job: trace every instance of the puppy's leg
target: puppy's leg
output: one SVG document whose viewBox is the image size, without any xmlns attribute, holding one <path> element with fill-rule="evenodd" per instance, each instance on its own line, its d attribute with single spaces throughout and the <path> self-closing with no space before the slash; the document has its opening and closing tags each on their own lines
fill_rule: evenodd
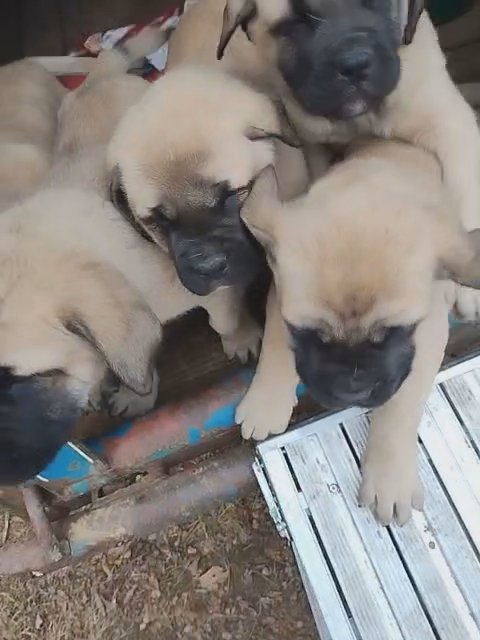
<svg viewBox="0 0 480 640">
<path fill-rule="evenodd" d="M 454 198 L 462 224 L 469 231 L 480 227 L 480 134 L 474 113 L 457 92 L 452 83 L 450 101 L 451 109 L 445 112 L 442 121 L 442 126 L 436 146 L 436 152 L 442 164 L 444 172 L 444 178 Z M 480 319 L 480 291 L 460 285 L 455 285 L 455 307 L 459 315 L 466 320 L 472 321 Z"/>
<path fill-rule="evenodd" d="M 360 489 L 360 503 L 365 506 L 374 506 L 379 521 L 383 524 L 389 524 L 396 515 L 397 523 L 402 525 L 410 518 L 412 506 L 417 509 L 421 509 L 423 505 L 423 488 L 419 478 L 416 459 L 417 431 L 422 415 L 425 403 L 431 390 L 433 381 L 441 364 L 448 337 L 448 303 L 444 283 L 437 283 L 435 290 L 431 311 L 425 320 L 418 326 L 415 336 L 416 351 L 412 369 L 410 374 L 394 397 L 383 406 L 372 413 L 372 420 L 362 467 L 363 478 Z"/>
<path fill-rule="evenodd" d="M 243 291 L 235 287 L 227 287 L 216 291 L 202 301 L 202 305 L 209 314 L 210 325 L 220 336 L 225 354 L 231 359 L 236 356 L 244 363 L 248 360 L 250 353 L 257 357 L 261 336 L 261 329 L 245 309 L 243 299 Z"/>
<path fill-rule="evenodd" d="M 423 147 L 437 156 L 443 169 L 443 178 L 451 193 L 461 221 L 467 231 L 480 227 L 480 133 L 474 113 L 453 83 L 444 65 L 440 66 L 436 57 L 435 65 L 431 68 L 427 67 L 422 74 L 422 84 L 410 84 L 411 80 L 405 81 L 406 89 L 392 114 L 392 130 L 388 133 Z M 467 320 L 478 320 L 480 316 L 480 292 L 457 284 L 456 289 L 456 307 L 459 314 Z M 405 66 L 405 70 L 416 69 L 418 61 L 411 58 Z M 439 53 L 439 60 L 443 61 L 443 54 Z M 408 56 L 416 52 L 409 51 Z"/>
<path fill-rule="evenodd" d="M 296 389 L 299 381 L 295 366 L 294 355 L 289 346 L 289 339 L 286 326 L 281 316 L 273 283 L 268 296 L 265 330 L 261 352 L 254 378 L 246 394 L 237 409 L 236 420 L 242 427 L 242 436 L 246 439 L 253 438 L 257 440 L 265 439 L 268 435 L 285 431 L 288 426 L 292 412 L 297 403 Z"/>
</svg>

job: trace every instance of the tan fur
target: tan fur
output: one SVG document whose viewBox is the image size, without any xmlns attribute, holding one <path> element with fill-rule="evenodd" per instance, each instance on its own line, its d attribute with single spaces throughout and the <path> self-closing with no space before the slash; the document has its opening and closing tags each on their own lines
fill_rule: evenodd
<svg viewBox="0 0 480 640">
<path fill-rule="evenodd" d="M 220 69 L 229 76 L 240 79 L 251 87 L 264 93 L 276 102 L 277 92 L 270 62 L 263 57 L 260 50 L 250 42 L 241 31 L 234 34 L 221 61 L 217 60 L 216 51 L 218 40 L 222 25 L 225 0 L 201 0 L 189 8 L 184 14 L 169 40 L 169 48 L 166 70 L 170 71 L 182 66 L 201 65 L 205 67 Z M 309 183 L 309 177 L 303 151 L 279 143 L 275 145 L 277 172 L 282 176 L 281 185 L 283 195 L 287 200 L 305 191 Z M 291 128 L 277 102 L 277 117 L 280 117 L 280 130 L 291 132 Z"/>
<path fill-rule="evenodd" d="M 251 344 L 258 341 L 258 331 L 246 322 L 242 324 L 235 292 L 224 289 L 203 297 L 194 296 L 181 285 L 169 257 L 139 236 L 104 197 L 102 176 L 105 172 L 105 146 L 99 143 L 108 141 L 108 130 L 104 130 L 100 139 L 93 139 L 88 126 L 93 112 L 80 113 L 79 106 L 98 105 L 105 96 L 104 89 L 109 79 L 107 73 L 100 82 L 89 82 L 64 105 L 60 126 L 57 159 L 49 178 L 49 185 L 0 217 L 0 322 L 2 329 L 0 344 L 0 363 L 18 373 L 29 374 L 59 368 L 66 373 L 64 384 L 92 408 L 97 408 L 107 367 L 115 373 L 123 384 L 111 400 L 112 413 L 130 415 L 150 409 L 156 399 L 157 383 L 152 367 L 152 359 L 161 340 L 163 324 L 197 306 L 205 308 L 229 355 L 240 353 L 244 358 Z M 116 115 L 128 109 L 132 95 L 130 77 L 126 81 L 125 100 L 116 104 Z M 117 87 L 127 76 L 120 74 L 112 78 Z M 62 144 L 68 140 L 75 144 Z"/>
<path fill-rule="evenodd" d="M 0 217 L 1 311 L 2 337 L 1 360 L 3 365 L 10 365 L 19 373 L 29 373 L 54 368 L 63 368 L 73 377 L 89 387 L 103 375 L 105 366 L 102 356 L 90 345 L 65 331 L 61 322 L 80 317 L 87 323 L 110 357 L 118 350 L 119 358 L 138 360 L 141 367 L 147 367 L 152 355 L 151 349 L 160 338 L 160 324 L 196 306 L 203 306 L 215 313 L 216 296 L 197 298 L 186 291 L 180 284 L 168 258 L 144 241 L 122 221 L 113 207 L 96 194 L 81 188 L 45 189 Z"/>
<path fill-rule="evenodd" d="M 60 131 L 57 141 L 56 150 L 58 156 L 76 152 L 88 146 L 107 144 L 110 139 L 119 121 L 127 109 L 136 102 L 146 90 L 148 83 L 139 76 L 126 74 L 133 63 L 152 52 L 164 43 L 169 35 L 157 27 L 146 27 L 120 47 L 103 51 L 99 55 L 92 69 L 84 83 L 65 97 L 59 111 Z"/>
<path fill-rule="evenodd" d="M 229 181 L 233 188 L 244 186 L 262 169 L 274 161 L 274 145 L 272 141 L 250 141 L 246 135 L 249 128 L 254 127 L 273 133 L 279 133 L 280 125 L 274 108 L 266 96 L 251 90 L 248 86 L 218 70 L 185 65 L 171 71 L 149 88 L 140 102 L 126 114 L 116 132 L 109 150 L 109 164 L 111 168 L 118 166 L 130 205 L 140 219 L 148 215 L 151 208 L 175 199 L 201 197 L 189 187 L 193 177 L 199 176 L 213 182 Z"/>
<path fill-rule="evenodd" d="M 168 58 L 166 67 L 167 71 L 184 64 L 197 64 L 210 67 L 219 65 L 216 56 L 216 49 L 219 36 L 222 28 L 223 12 L 226 0 L 200 0 L 186 11 L 169 40 Z M 270 64 L 259 55 L 257 49 L 247 39 L 243 33 L 239 32 L 233 36 L 225 53 L 225 56 L 220 65 L 230 74 L 256 84 L 264 88 L 271 86 L 271 75 Z"/>
<path fill-rule="evenodd" d="M 417 350 L 411 374 L 394 397 L 381 408 L 373 412 L 373 421 L 382 425 L 373 429 L 366 455 L 362 496 L 368 502 L 376 498 L 379 517 L 388 522 L 396 505 L 399 520 L 404 521 L 410 514 L 411 503 L 419 505 L 413 441 L 424 401 L 441 361 L 447 336 L 450 283 L 436 280 L 437 272 L 477 288 L 480 283 L 479 244 L 477 232 L 466 234 L 460 225 L 452 199 L 442 180 L 441 168 L 431 155 L 401 143 L 368 140 L 352 148 L 349 159 L 335 167 L 304 196 L 289 204 L 280 204 L 272 174 L 262 176 L 241 213 L 251 230 L 268 249 L 277 287 L 271 291 L 263 346 L 255 378 L 237 412 L 244 436 L 262 439 L 287 427 L 294 404 L 298 378 L 283 319 L 297 326 L 317 328 L 325 337 L 353 344 L 366 338 L 375 340 L 384 327 L 419 323 L 415 338 Z M 272 391 L 283 403 L 276 407 L 273 418 L 264 408 L 264 398 Z M 383 444 L 381 438 L 384 431 L 391 434 Z"/>
<path fill-rule="evenodd" d="M 41 66 L 29 60 L 22 60 L 0 68 L 0 208 L 3 208 L 36 187 L 43 178 L 51 165 L 53 148 L 57 126 L 57 113 L 60 102 L 65 91 L 58 81 Z"/>
<path fill-rule="evenodd" d="M 285 0 L 228 0 L 225 6 L 224 0 L 202 0 L 185 15 L 172 39 L 172 50 L 176 47 L 176 38 L 189 54 L 197 50 L 204 59 L 215 61 L 215 43 L 209 42 L 212 26 L 222 22 L 224 32 L 230 30 L 237 17 L 249 6 L 256 8 L 256 18 L 249 23 L 248 30 L 252 43 L 238 28 L 225 50 L 224 58 L 218 63 L 239 75 L 248 77 L 249 73 L 260 78 L 264 87 L 283 102 L 290 121 L 315 156 L 312 178 L 318 177 L 325 168 L 324 152 L 311 150 L 312 143 L 347 143 L 359 135 L 373 134 L 389 138 L 397 137 L 422 147 L 438 156 L 443 166 L 445 180 L 459 209 L 462 222 L 467 230 L 480 226 L 480 137 L 473 113 L 449 77 L 435 31 L 426 12 L 421 17 L 412 43 L 400 49 L 402 73 L 398 87 L 388 98 L 379 115 L 368 114 L 346 122 L 332 122 L 320 117 L 310 116 L 299 107 L 276 68 L 277 42 L 270 32 L 270 26 L 290 12 L 289 3 Z M 480 294 L 465 287 L 456 287 L 457 310 L 467 319 L 473 320 L 480 316 Z M 407 2 L 399 2 L 395 9 L 400 19 L 401 27 L 405 26 Z M 217 36 L 217 44 L 223 36 L 222 29 Z M 307 154 L 308 165 L 312 167 Z"/>
</svg>

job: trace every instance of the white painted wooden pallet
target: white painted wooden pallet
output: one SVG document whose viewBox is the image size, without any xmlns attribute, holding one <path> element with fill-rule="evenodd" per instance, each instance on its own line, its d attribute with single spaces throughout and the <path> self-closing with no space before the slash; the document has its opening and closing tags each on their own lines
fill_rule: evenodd
<svg viewBox="0 0 480 640">
<path fill-rule="evenodd" d="M 442 371 L 429 399 L 421 426 L 418 451 L 421 474 L 426 493 L 425 509 L 404 526 L 380 527 L 370 512 L 357 506 L 357 495 L 360 478 L 359 459 L 365 443 L 369 415 L 357 408 L 330 415 L 261 444 L 257 447 L 256 474 L 280 533 L 290 539 L 311 605 L 321 640 L 480 640 L 480 355 Z"/>
</svg>

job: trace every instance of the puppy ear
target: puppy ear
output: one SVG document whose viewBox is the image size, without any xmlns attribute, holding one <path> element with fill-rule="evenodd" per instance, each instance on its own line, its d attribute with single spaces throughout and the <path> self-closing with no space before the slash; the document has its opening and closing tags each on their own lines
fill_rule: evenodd
<svg viewBox="0 0 480 640">
<path fill-rule="evenodd" d="M 301 143 L 298 137 L 291 127 L 283 127 L 281 132 L 266 131 L 261 128 L 253 126 L 249 126 L 246 131 L 245 134 L 248 139 L 252 141 L 275 139 L 280 141 L 286 145 L 295 148 L 300 148 Z"/>
<path fill-rule="evenodd" d="M 450 279 L 462 285 L 476 289 L 480 289 L 480 229 L 475 229 L 467 233 L 462 233 L 450 242 L 446 253 L 442 258 L 440 262 L 440 267 L 437 276 L 440 279 Z"/>
<path fill-rule="evenodd" d="M 78 271 L 78 278 L 74 285 L 73 298 L 61 314 L 64 327 L 70 332 L 87 341 L 101 354 L 111 371 L 128 387 L 140 395 L 150 393 L 153 382 L 153 359 L 160 342 L 162 334 L 160 322 L 134 289 L 121 274 L 98 263 L 83 264 Z"/>
<path fill-rule="evenodd" d="M 122 175 L 119 167 L 116 165 L 113 169 L 111 175 L 109 188 L 110 200 L 115 207 L 122 215 L 125 219 L 134 229 L 140 235 L 151 244 L 154 240 L 147 234 L 142 225 L 138 223 L 134 214 L 130 206 L 127 193 L 123 184 Z"/>
<path fill-rule="evenodd" d="M 401 44 L 408 45 L 412 43 L 417 28 L 418 22 L 425 8 L 425 0 L 402 0 L 402 5 L 407 1 L 406 16 L 405 21 L 402 21 L 403 35 Z"/>
<path fill-rule="evenodd" d="M 241 216 L 244 222 L 250 231 L 269 253 L 273 251 L 275 243 L 275 237 L 276 223 L 278 220 L 278 210 L 281 206 L 281 202 L 279 198 L 279 191 L 277 179 L 273 166 L 268 166 L 260 172 L 256 178 L 250 193 L 241 210 Z"/>
<path fill-rule="evenodd" d="M 109 190 L 110 200 L 116 208 L 119 211 L 123 214 L 126 209 L 130 214 L 131 212 L 123 184 L 121 172 L 119 166 L 115 165 L 112 171 L 110 178 Z"/>
<path fill-rule="evenodd" d="M 245 32 L 249 21 L 253 18 L 256 12 L 255 0 L 227 0 L 223 14 L 223 20 L 222 29 L 216 52 L 217 60 L 222 59 L 227 46 L 238 27 L 242 27 Z"/>
</svg>

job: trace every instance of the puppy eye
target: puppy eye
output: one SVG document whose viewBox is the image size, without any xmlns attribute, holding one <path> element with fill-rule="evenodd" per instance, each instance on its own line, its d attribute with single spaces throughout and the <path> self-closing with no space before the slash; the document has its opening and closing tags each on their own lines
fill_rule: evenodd
<svg viewBox="0 0 480 640">
<path fill-rule="evenodd" d="M 38 372 L 34 375 L 36 375 L 43 378 L 50 378 L 61 375 L 65 375 L 65 371 L 59 368 L 54 368 L 56 369 L 51 369 L 39 372 Z"/>
<path fill-rule="evenodd" d="M 253 184 L 253 180 L 249 183 L 236 189 L 223 188 L 218 199 L 218 206 L 224 211 L 236 214 L 241 207 L 251 191 Z"/>
<path fill-rule="evenodd" d="M 154 222 L 154 224 L 164 231 L 168 231 L 170 229 L 173 222 L 167 215 L 163 206 L 162 205 L 158 205 L 151 209 L 151 217 Z"/>
</svg>

